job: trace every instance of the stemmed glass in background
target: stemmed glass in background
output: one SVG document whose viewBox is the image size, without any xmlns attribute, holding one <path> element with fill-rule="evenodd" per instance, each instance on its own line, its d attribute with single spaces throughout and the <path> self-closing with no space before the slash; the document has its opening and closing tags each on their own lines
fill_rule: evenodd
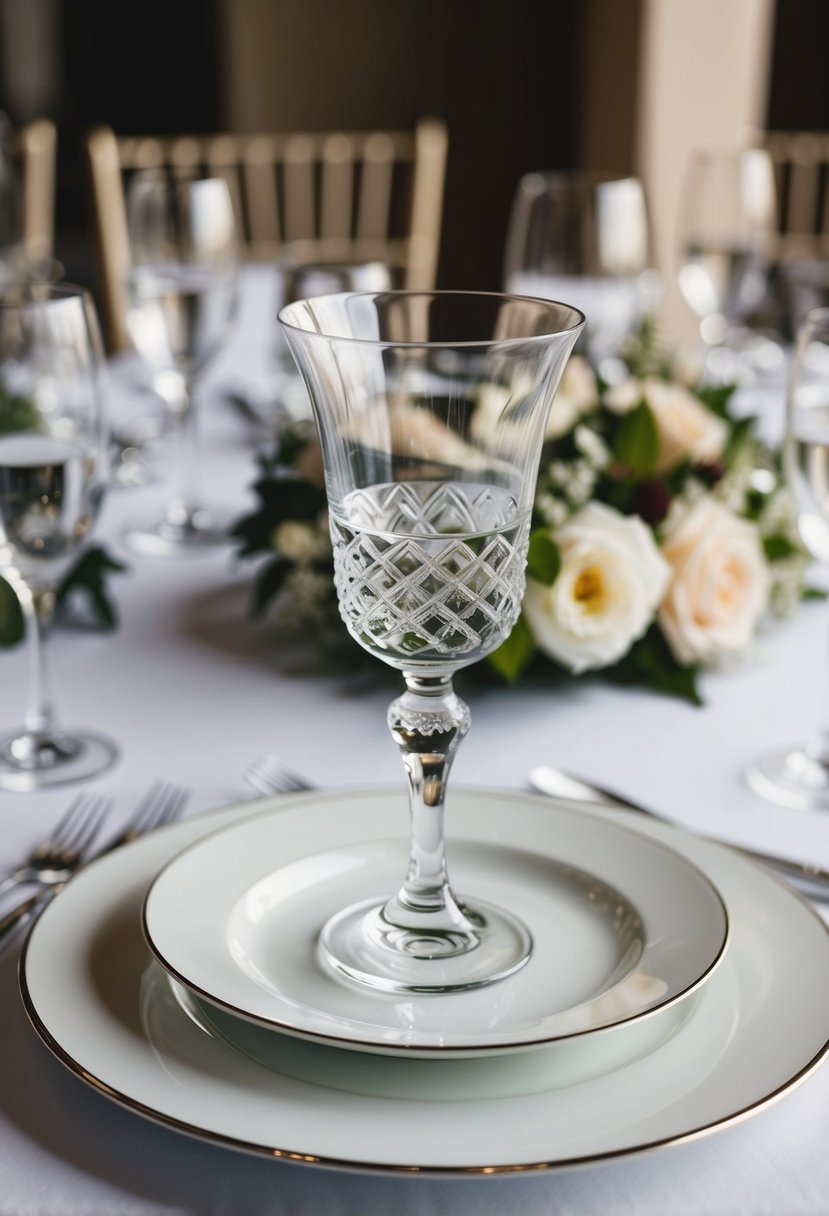
<svg viewBox="0 0 829 1216">
<path fill-rule="evenodd" d="M 85 291 L 66 285 L 28 284 L 8 293 L 0 304 L 0 572 L 18 596 L 26 624 L 32 674 L 29 704 L 21 728 L 0 738 L 0 787 L 23 790 L 87 779 L 110 765 L 118 754 L 114 743 L 99 734 L 63 730 L 59 725 L 50 692 L 47 668 L 47 640 L 58 586 L 85 543 L 99 511 L 107 479 L 108 440 L 102 382 L 102 347 L 94 309 Z"/>
<path fill-rule="evenodd" d="M 789 376 L 784 447 L 784 463 L 786 479 L 795 499 L 801 538 L 814 559 L 829 569 L 829 308 L 809 312 L 799 330 Z M 829 728 L 825 728 L 810 741 L 793 747 L 775 749 L 757 758 L 746 772 L 753 790 L 773 801 L 800 808 L 829 809 Z"/>
<path fill-rule="evenodd" d="M 284 306 L 303 299 L 343 292 L 381 292 L 389 290 L 394 286 L 391 268 L 380 260 L 362 261 L 344 256 L 336 259 L 332 257 L 324 261 L 310 260 L 302 242 L 287 245 L 278 262 L 280 304 Z M 271 396 L 276 405 L 277 418 L 288 416 L 297 420 L 310 417 L 310 403 L 301 377 L 280 329 L 277 335 L 275 355 L 276 377 Z"/>
<path fill-rule="evenodd" d="M 526 962 L 533 946 L 527 929 L 510 912 L 477 899 L 469 906 L 452 893 L 445 865 L 443 815 L 446 782 L 454 753 L 469 724 L 468 707 L 453 693 L 452 674 L 494 650 L 508 635 L 520 614 L 534 486 L 547 415 L 565 363 L 583 327 L 583 314 L 565 305 L 495 294 L 390 292 L 379 294 L 337 294 L 291 304 L 279 312 L 286 338 L 306 383 L 321 438 L 339 607 L 350 633 L 365 649 L 403 674 L 407 691 L 390 705 L 388 723 L 408 773 L 412 829 L 409 873 L 396 897 L 362 899 L 327 921 L 320 938 L 322 957 L 335 970 L 379 990 L 402 992 L 446 991 L 481 986 L 509 976 Z"/>
<path fill-rule="evenodd" d="M 612 379 L 614 359 L 622 342 L 657 303 L 660 283 L 652 264 L 648 214 L 643 188 L 637 178 L 587 171 L 529 173 L 520 179 L 512 205 L 505 246 L 504 283 L 506 292 L 571 302 L 588 316 L 584 336 L 588 356 Z"/>
<path fill-rule="evenodd" d="M 684 177 L 680 208 L 681 267 L 678 282 L 684 298 L 699 318 L 707 374 L 714 380 L 750 381 L 758 372 L 778 370 L 783 364 L 782 347 L 758 328 L 757 319 L 768 297 L 770 264 L 777 224 L 777 205 L 773 163 L 768 152 L 760 148 L 704 148 L 691 152 Z"/>
<path fill-rule="evenodd" d="M 154 386 L 171 410 L 178 432 L 177 491 L 161 517 L 129 528 L 127 542 L 138 551 L 158 556 L 176 556 L 227 543 L 227 521 L 217 518 L 216 509 L 203 504 L 197 484 L 198 463 L 195 398 L 200 376 L 230 334 L 236 296 L 238 255 L 233 206 L 227 183 L 223 179 L 176 180 L 159 171 L 144 171 L 131 180 L 127 202 L 131 265 L 127 285 L 127 326 L 134 345 L 151 370 Z"/>
</svg>

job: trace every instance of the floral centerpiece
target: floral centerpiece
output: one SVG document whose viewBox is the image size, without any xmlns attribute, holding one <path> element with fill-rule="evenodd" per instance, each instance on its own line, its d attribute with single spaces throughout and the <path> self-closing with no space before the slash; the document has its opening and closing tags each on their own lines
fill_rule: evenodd
<svg viewBox="0 0 829 1216">
<path fill-rule="evenodd" d="M 511 682 L 596 672 L 620 682 L 639 684 L 699 703 L 698 672 L 746 654 L 764 619 L 790 614 L 804 595 L 808 557 L 798 537 L 792 501 L 782 478 L 778 456 L 760 442 L 752 419 L 735 417 L 731 410 L 733 387 L 697 384 L 678 360 L 665 353 L 649 323 L 620 352 L 625 373 L 610 385 L 580 355 L 570 358 L 550 416 L 538 474 L 522 616 L 507 641 L 473 670 Z M 274 454 L 261 458 L 257 508 L 235 525 L 242 556 L 266 555 L 253 586 L 252 611 L 259 615 L 274 605 L 280 625 L 306 633 L 333 658 L 360 660 L 363 651 L 350 639 L 338 618 L 320 453 L 313 423 L 291 421 L 280 430 Z M 486 404 L 479 401 L 472 427 L 486 425 Z"/>
</svg>

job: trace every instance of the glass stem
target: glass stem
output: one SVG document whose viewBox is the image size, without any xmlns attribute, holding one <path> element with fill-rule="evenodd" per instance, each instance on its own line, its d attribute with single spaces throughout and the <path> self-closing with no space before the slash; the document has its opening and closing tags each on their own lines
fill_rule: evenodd
<svg viewBox="0 0 829 1216">
<path fill-rule="evenodd" d="M 55 607 L 55 590 L 36 590 L 21 586 L 15 587 L 25 620 L 30 669 L 28 704 L 24 719 L 24 728 L 28 734 L 42 736 L 54 735 L 56 728 L 56 717 L 52 702 L 48 643 Z"/>
<path fill-rule="evenodd" d="M 192 394 L 188 385 L 183 381 L 180 395 L 174 410 L 174 416 L 177 432 L 177 463 L 176 467 L 177 493 L 167 510 L 172 523 L 181 524 L 191 520 L 200 505 L 197 471 L 197 426 Z"/>
<path fill-rule="evenodd" d="M 447 778 L 456 749 L 469 728 L 469 708 L 454 692 L 450 676 L 423 676 L 404 673 L 408 690 L 390 705 L 388 713 L 389 728 L 401 751 L 408 778 L 411 816 L 411 848 L 408 875 L 398 894 L 385 905 L 383 917 L 388 924 L 424 935 L 443 934 L 460 939 L 478 939 L 475 920 L 457 901 L 450 888 L 445 857 L 444 824 L 444 803 Z"/>
<path fill-rule="evenodd" d="M 804 748 L 806 754 L 810 760 L 824 769 L 829 780 L 829 718 L 824 704 L 823 720 L 819 728 Z"/>
</svg>

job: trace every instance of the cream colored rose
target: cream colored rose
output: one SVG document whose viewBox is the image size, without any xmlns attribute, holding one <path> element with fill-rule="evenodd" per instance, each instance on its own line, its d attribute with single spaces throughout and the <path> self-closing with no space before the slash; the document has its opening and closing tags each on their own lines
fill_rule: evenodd
<svg viewBox="0 0 829 1216">
<path fill-rule="evenodd" d="M 722 455 L 728 436 L 727 423 L 715 414 L 682 383 L 664 381 L 656 377 L 649 377 L 642 381 L 628 380 L 610 389 L 605 398 L 606 406 L 617 414 L 627 413 L 644 399 L 654 416 L 659 439 L 659 452 L 656 473 L 664 473 L 685 458 L 701 463 L 716 461 Z"/>
<path fill-rule="evenodd" d="M 602 504 L 592 501 L 553 533 L 561 554 L 561 568 L 553 586 L 545 586 L 529 578 L 523 608 L 539 649 L 575 673 L 603 667 L 619 660 L 650 625 L 671 574 L 648 527 L 636 516 L 626 516 Z"/>
<path fill-rule="evenodd" d="M 706 494 L 694 502 L 671 526 L 662 546 L 662 553 L 672 569 L 671 581 L 659 612 L 659 624 L 676 658 L 683 664 L 699 663 L 708 664 L 719 658 L 745 649 L 767 604 L 770 587 L 770 576 L 756 527 Z"/>
</svg>

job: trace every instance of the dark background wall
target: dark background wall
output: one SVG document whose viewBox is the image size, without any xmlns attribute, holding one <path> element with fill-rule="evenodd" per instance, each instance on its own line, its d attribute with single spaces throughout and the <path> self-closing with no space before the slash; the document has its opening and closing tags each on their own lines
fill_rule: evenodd
<svg viewBox="0 0 829 1216">
<path fill-rule="evenodd" d="M 796 130 L 829 131 L 829 4 L 824 0 L 777 0 L 773 38 L 773 63 L 767 111 L 767 127 L 771 130 Z"/>
<path fill-rule="evenodd" d="M 35 4 L 43 28 L 54 27 L 55 64 L 46 111 L 59 125 L 58 254 L 70 279 L 93 283 L 82 135 L 95 123 L 108 122 L 119 133 L 172 133 L 222 130 L 411 127 L 419 116 L 437 114 L 449 124 L 450 148 L 440 278 L 441 286 L 500 287 L 503 240 L 513 191 L 521 173 L 538 168 L 567 167 L 574 163 L 582 5 L 564 0 L 148 0 L 132 6 L 107 0 L 0 0 L 8 14 L 23 4 Z M 0 104 L 16 123 L 32 115 L 22 113 L 18 95 L 0 80 Z M 21 27 L 8 18 L 2 25 L 4 59 L 17 54 Z"/>
<path fill-rule="evenodd" d="M 639 35 L 645 0 L 145 0 L 134 6 L 111 0 L 0 0 L 0 105 L 15 123 L 46 113 L 60 128 L 56 250 L 69 278 L 95 285 L 82 140 L 90 126 L 106 121 L 121 133 L 344 127 L 410 127 L 421 115 L 437 114 L 449 124 L 450 148 L 439 285 L 499 288 L 503 243 L 513 193 L 520 174 L 535 169 L 586 167 L 631 170 L 634 143 Z M 829 72 L 824 61 L 829 39 L 828 0 L 779 0 L 776 10 L 773 61 L 768 106 L 768 127 L 829 129 Z"/>
</svg>

